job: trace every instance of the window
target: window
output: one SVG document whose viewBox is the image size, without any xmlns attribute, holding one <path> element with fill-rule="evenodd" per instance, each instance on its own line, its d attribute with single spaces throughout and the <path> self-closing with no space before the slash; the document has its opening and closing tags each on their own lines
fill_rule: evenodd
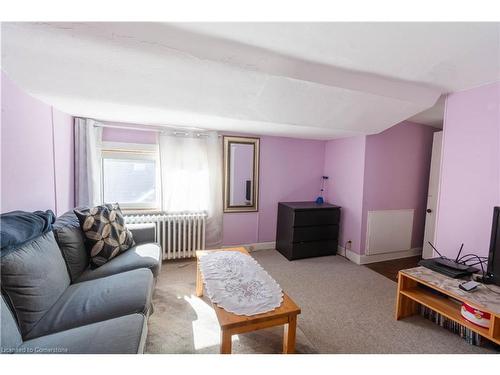
<svg viewBox="0 0 500 375">
<path fill-rule="evenodd" d="M 102 150 L 102 162 L 101 166 L 102 178 L 102 199 L 104 203 L 109 203 L 118 202 L 123 209 L 159 209 L 159 187 L 158 156 L 157 145 L 153 145 L 133 144 L 104 142 Z"/>
</svg>

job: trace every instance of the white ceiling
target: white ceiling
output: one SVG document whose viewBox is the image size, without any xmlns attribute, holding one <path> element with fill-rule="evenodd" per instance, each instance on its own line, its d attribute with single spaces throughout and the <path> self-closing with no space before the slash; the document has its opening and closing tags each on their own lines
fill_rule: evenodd
<svg viewBox="0 0 500 375">
<path fill-rule="evenodd" d="M 466 89 L 500 79 L 500 24 L 495 23 L 177 23 L 2 23 L 2 69 L 28 92 L 70 114 L 111 121 L 196 127 L 250 133 L 321 139 L 377 133 L 405 119 L 440 127 L 444 100 L 437 101 L 442 94 Z"/>
<path fill-rule="evenodd" d="M 446 95 L 442 95 L 438 100 L 434 106 L 409 118 L 408 120 L 414 122 L 428 125 L 439 128 L 443 129 L 443 120 L 444 116 L 445 104 Z"/>
</svg>

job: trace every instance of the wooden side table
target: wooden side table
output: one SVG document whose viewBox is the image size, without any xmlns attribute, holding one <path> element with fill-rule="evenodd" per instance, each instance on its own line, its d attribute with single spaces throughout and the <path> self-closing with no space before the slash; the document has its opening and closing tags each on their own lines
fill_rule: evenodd
<svg viewBox="0 0 500 375">
<path fill-rule="evenodd" d="M 476 292 L 464 292 L 457 286 L 465 280 L 451 278 L 421 266 L 414 268 L 399 271 L 395 311 L 395 318 L 399 320 L 412 315 L 418 314 L 419 305 L 423 305 L 449 319 L 500 345 L 500 296 L 500 287 L 490 284 L 488 289 L 481 285 Z M 467 303 L 491 314 L 490 328 L 486 328 L 473 324 L 461 316 L 460 309 L 462 301 Z"/>
<path fill-rule="evenodd" d="M 261 314 L 250 316 L 237 315 L 229 312 L 218 306 L 212 303 L 214 309 L 221 329 L 221 341 L 220 354 L 230 354 L 232 349 L 232 343 L 231 339 L 232 335 L 246 333 L 275 326 L 284 325 L 283 350 L 283 354 L 291 354 L 295 352 L 297 315 L 301 313 L 300 309 L 295 303 L 287 294 L 283 293 L 283 301 L 281 305 L 273 311 Z M 250 256 L 246 249 L 242 247 L 217 250 L 202 250 L 196 251 L 197 262 L 196 295 L 199 297 L 203 296 L 203 276 L 200 270 L 199 263 L 200 257 L 210 252 L 219 251 L 238 251 L 246 255 Z"/>
</svg>

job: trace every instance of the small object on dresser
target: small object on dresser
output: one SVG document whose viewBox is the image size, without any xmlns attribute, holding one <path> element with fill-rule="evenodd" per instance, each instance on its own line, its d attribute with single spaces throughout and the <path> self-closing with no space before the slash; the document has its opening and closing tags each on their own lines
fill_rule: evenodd
<svg viewBox="0 0 500 375">
<path fill-rule="evenodd" d="M 323 194 L 324 194 L 325 181 L 328 180 L 328 176 L 322 176 L 321 188 L 320 189 L 320 194 L 317 198 L 315 202 L 317 203 L 315 204 L 323 204 L 324 202 Z"/>
<path fill-rule="evenodd" d="M 320 256 L 335 255 L 337 251 L 340 215 L 340 207 L 328 203 L 318 204 L 314 202 L 280 202 L 278 205 L 278 216 L 276 244 L 276 249 L 285 256 L 288 260 Z"/>
</svg>

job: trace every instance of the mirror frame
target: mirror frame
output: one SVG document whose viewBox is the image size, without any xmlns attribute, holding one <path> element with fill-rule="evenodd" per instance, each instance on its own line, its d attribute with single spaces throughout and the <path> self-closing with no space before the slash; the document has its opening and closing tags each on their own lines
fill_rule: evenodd
<svg viewBox="0 0 500 375">
<path fill-rule="evenodd" d="M 258 212 L 259 178 L 260 144 L 260 138 L 255 137 L 223 136 L 223 173 L 224 177 L 223 192 L 224 213 L 239 212 Z M 231 144 L 249 144 L 254 146 L 253 171 L 252 201 L 253 205 L 249 206 L 245 205 L 238 206 L 230 205 L 230 180 L 229 176 L 230 170 L 230 153 L 229 151 Z"/>
</svg>

